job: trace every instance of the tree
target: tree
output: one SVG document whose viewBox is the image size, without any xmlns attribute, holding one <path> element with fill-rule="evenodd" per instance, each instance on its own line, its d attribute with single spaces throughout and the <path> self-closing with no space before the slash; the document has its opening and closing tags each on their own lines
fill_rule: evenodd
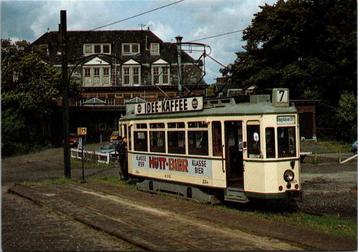
<svg viewBox="0 0 358 252">
<path fill-rule="evenodd" d="M 60 92 L 59 90 L 60 78 L 59 72 L 50 65 L 45 63 L 42 57 L 44 55 L 43 51 L 38 51 L 30 50 L 29 43 L 25 41 L 18 41 L 14 43 L 9 40 L 1 40 L 2 46 L 1 52 L 2 56 L 2 130 L 3 134 L 2 145 L 2 154 L 9 155 L 19 151 L 18 148 L 27 149 L 23 146 L 38 144 L 44 144 L 47 137 L 49 120 Z"/>
<path fill-rule="evenodd" d="M 341 95 L 347 92 L 357 95 L 356 80 L 357 75 L 356 66 L 356 7 L 356 0 L 279 0 L 276 4 L 260 6 L 261 11 L 255 14 L 251 24 L 243 31 L 243 38 L 246 42 L 243 52 L 237 52 L 237 57 L 231 71 L 233 85 L 244 89 L 252 85 L 257 86 L 259 93 L 275 87 L 286 87 L 290 89 L 291 97 L 298 98 L 319 99 L 323 106 L 334 108 L 338 105 Z M 318 125 L 334 128 L 336 124 L 335 114 L 326 109 L 322 111 L 328 115 L 321 117 L 329 120 L 318 121 Z"/>
<path fill-rule="evenodd" d="M 338 133 L 339 135 L 342 139 L 352 141 L 357 139 L 357 102 L 356 97 L 353 93 L 349 93 L 345 92 L 340 97 L 337 109 L 336 108 L 336 113 L 337 123 L 340 129 Z"/>
</svg>

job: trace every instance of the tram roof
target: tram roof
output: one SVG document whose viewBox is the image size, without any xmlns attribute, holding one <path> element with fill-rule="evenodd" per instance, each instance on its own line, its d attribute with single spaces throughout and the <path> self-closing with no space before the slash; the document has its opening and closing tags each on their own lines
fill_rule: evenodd
<svg viewBox="0 0 358 252">
<path fill-rule="evenodd" d="M 243 115 L 249 115 L 272 114 L 278 114 L 297 113 L 296 107 L 292 106 L 287 106 L 283 107 L 275 106 L 270 102 L 266 102 L 252 103 L 253 102 L 238 103 L 228 102 L 230 103 L 208 104 L 204 105 L 204 109 L 200 111 L 177 112 L 173 113 L 147 114 L 134 114 L 134 112 L 129 113 L 120 119 L 123 120 L 130 120 L 153 119 L 178 118 L 200 117 L 205 116 L 220 116 Z"/>
</svg>

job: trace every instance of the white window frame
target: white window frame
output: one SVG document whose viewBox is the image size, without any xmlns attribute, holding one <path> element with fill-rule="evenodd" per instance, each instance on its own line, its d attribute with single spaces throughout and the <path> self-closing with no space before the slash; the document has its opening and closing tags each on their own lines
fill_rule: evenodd
<svg viewBox="0 0 358 252">
<path fill-rule="evenodd" d="M 125 86 L 137 86 L 141 85 L 141 65 L 139 64 L 135 64 L 131 65 L 127 64 L 128 65 L 124 64 L 121 69 L 122 71 L 122 85 Z M 124 83 L 124 69 L 127 68 L 129 69 L 129 83 Z M 134 83 L 134 68 L 138 68 L 138 83 Z"/>
<path fill-rule="evenodd" d="M 83 54 L 86 56 L 94 54 L 96 54 L 98 53 L 95 53 L 95 49 L 94 49 L 96 45 L 99 45 L 100 47 L 100 52 L 99 54 L 111 54 L 111 44 L 109 43 L 87 43 L 83 44 Z M 109 52 L 104 53 L 104 47 L 105 45 L 109 46 Z M 91 47 L 91 52 L 86 52 L 86 47 L 88 47 L 86 46 Z"/>
<path fill-rule="evenodd" d="M 153 85 L 169 85 L 170 83 L 170 65 L 168 64 L 153 64 L 151 68 L 151 81 Z M 157 67 L 159 68 L 159 83 L 154 83 L 154 68 Z M 166 83 L 163 82 L 163 68 L 167 68 L 168 70 L 168 82 Z"/>
<path fill-rule="evenodd" d="M 140 43 L 122 43 L 122 55 L 135 55 L 140 54 Z M 133 52 L 133 45 L 137 45 L 138 47 L 138 52 Z M 127 46 L 125 45 L 129 45 L 129 52 L 124 52 L 124 46 Z"/>
<path fill-rule="evenodd" d="M 150 43 L 150 54 L 153 55 L 160 55 L 160 43 Z"/>
<path fill-rule="evenodd" d="M 82 71 L 83 75 L 82 82 L 82 86 L 87 87 L 107 86 L 111 86 L 111 67 L 109 66 L 104 66 L 95 65 L 91 66 L 83 66 Z M 99 77 L 99 84 L 97 85 L 94 84 L 94 77 Z M 98 68 L 99 70 L 99 75 L 94 76 L 95 72 L 94 68 Z M 85 71 L 88 70 L 90 71 L 90 76 L 85 77 Z M 104 73 L 104 69 L 108 69 L 108 75 L 105 76 Z M 108 83 L 104 83 L 104 78 L 107 77 L 108 77 Z M 85 81 L 89 79 L 91 81 L 87 82 Z"/>
</svg>

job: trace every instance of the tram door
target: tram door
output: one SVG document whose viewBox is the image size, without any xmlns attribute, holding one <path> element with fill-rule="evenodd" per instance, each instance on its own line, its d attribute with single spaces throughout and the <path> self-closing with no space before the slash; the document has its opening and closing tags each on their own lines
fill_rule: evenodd
<svg viewBox="0 0 358 252">
<path fill-rule="evenodd" d="M 226 167 L 228 186 L 232 187 L 243 188 L 243 154 L 242 141 L 243 143 L 242 136 L 242 121 L 225 121 L 225 149 L 226 163 Z"/>
</svg>

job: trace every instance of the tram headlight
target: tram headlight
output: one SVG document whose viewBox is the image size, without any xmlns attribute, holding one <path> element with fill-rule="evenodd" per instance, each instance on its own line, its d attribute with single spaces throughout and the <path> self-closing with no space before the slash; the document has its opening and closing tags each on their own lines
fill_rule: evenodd
<svg viewBox="0 0 358 252">
<path fill-rule="evenodd" d="M 293 181 L 294 177 L 294 172 L 291 170 L 287 170 L 285 171 L 283 176 L 285 181 L 288 182 L 289 182 Z"/>
</svg>

